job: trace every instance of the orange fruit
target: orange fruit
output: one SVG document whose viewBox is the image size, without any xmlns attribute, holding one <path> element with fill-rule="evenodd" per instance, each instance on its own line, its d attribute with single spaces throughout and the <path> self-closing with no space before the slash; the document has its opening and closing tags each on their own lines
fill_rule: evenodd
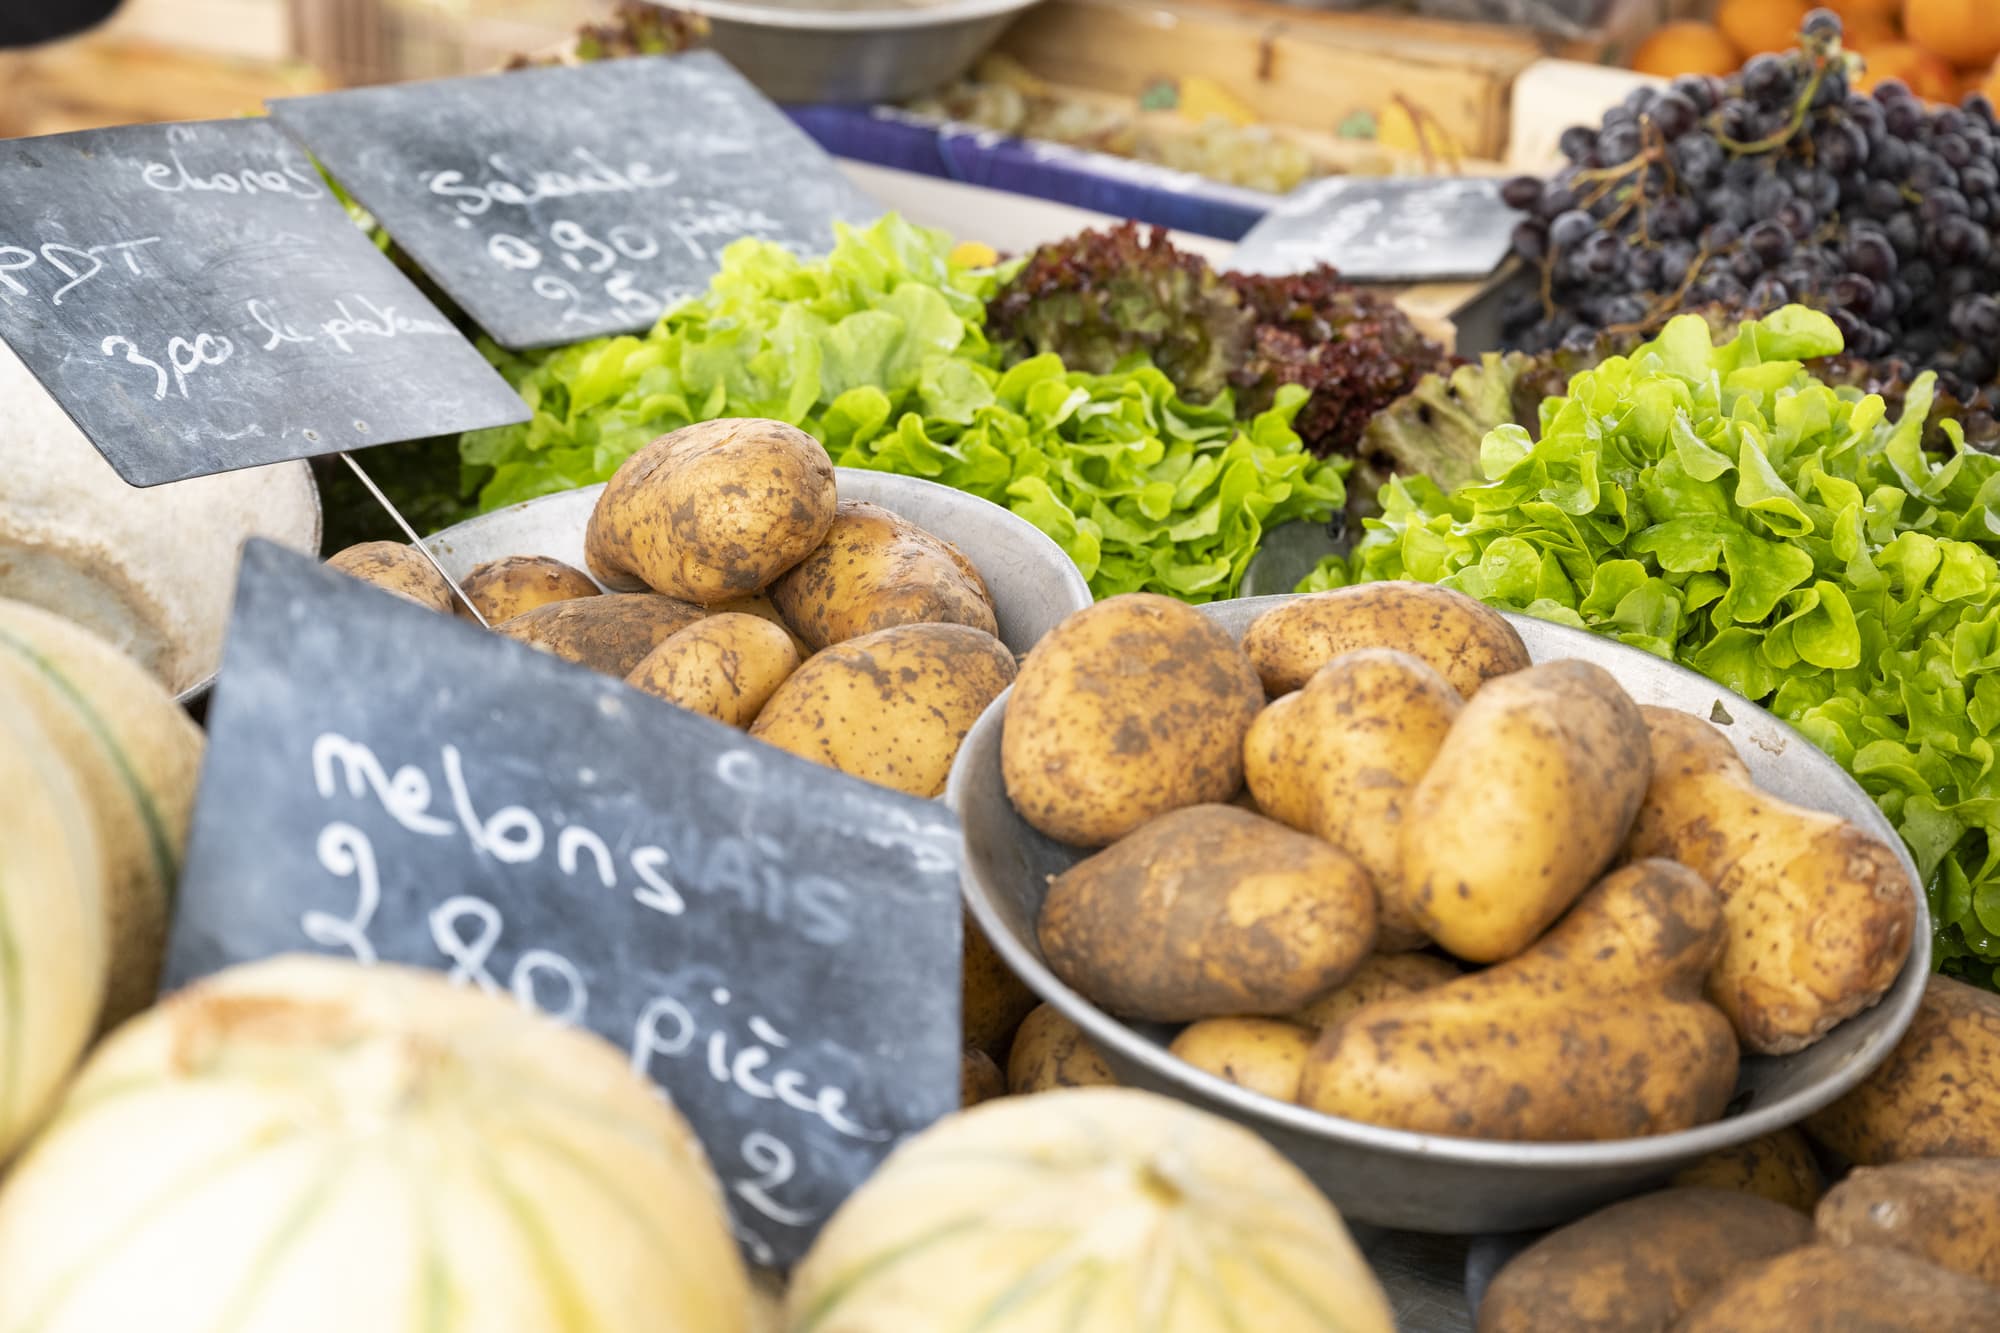
<svg viewBox="0 0 2000 1333">
<path fill-rule="evenodd" d="M 1858 48 L 1866 67 L 1856 86 L 1860 91 L 1871 92 L 1884 81 L 1899 80 L 1921 98 L 1933 102 L 1953 102 L 1957 100 L 1958 78 L 1951 66 L 1933 54 L 1907 42 L 1893 42 Z"/>
<path fill-rule="evenodd" d="M 1742 65 L 1742 57 L 1734 45 L 1713 25 L 1697 21 L 1679 21 L 1665 25 L 1653 33 L 1634 54 L 1631 67 L 1637 72 L 1667 78 L 1685 74 L 1724 76 L 1735 72 Z"/>
<path fill-rule="evenodd" d="M 1869 24 L 1894 28 L 1900 20 L 1905 0 L 1820 0 L 1821 6 L 1830 10 L 1841 18 L 1846 29 L 1852 32 L 1857 24 Z"/>
<path fill-rule="evenodd" d="M 1763 53 L 1788 51 L 1796 47 L 1800 29 L 1813 6 L 1806 0 L 1722 0 L 1715 14 L 1715 24 L 1745 56 Z"/>
<path fill-rule="evenodd" d="M 1991 0 L 1905 0 L 1904 29 L 1911 42 L 1957 67 L 1985 67 L 2000 56 L 2000 5 Z"/>
<path fill-rule="evenodd" d="M 2000 61 L 1984 74 L 1976 85 L 1964 90 L 1968 95 L 1972 93 L 1982 93 L 1999 108 L 2000 106 Z"/>
</svg>

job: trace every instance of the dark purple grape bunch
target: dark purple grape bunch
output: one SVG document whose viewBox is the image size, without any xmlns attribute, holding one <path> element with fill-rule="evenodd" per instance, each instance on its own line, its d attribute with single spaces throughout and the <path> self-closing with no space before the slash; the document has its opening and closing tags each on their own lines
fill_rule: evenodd
<svg viewBox="0 0 2000 1333">
<path fill-rule="evenodd" d="M 1514 252 L 1537 272 L 1536 290 L 1511 302 L 1504 316 L 1508 343 L 1532 351 L 1646 336 L 1683 309 L 1752 318 L 1794 301 L 1823 309 L 1840 325 L 1850 356 L 1938 369 L 1961 397 L 1991 383 L 2000 369 L 2000 135 L 1991 103 L 1975 95 L 1958 107 L 1930 108 L 1899 83 L 1884 83 L 1871 96 L 1852 89 L 1859 60 L 1842 49 L 1839 17 L 1820 9 L 1807 17 L 1797 50 L 1756 56 L 1729 79 L 1683 75 L 1664 89 L 1637 89 L 1593 127 L 1572 127 L 1560 139 L 1566 165 L 1547 181 L 1526 177 L 1506 182 L 1502 198 L 1527 216 L 1514 228 Z"/>
</svg>

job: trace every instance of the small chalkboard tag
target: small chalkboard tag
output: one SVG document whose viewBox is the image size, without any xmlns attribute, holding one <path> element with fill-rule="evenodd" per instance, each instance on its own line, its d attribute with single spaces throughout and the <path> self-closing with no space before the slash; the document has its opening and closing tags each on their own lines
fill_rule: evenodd
<svg viewBox="0 0 2000 1333">
<path fill-rule="evenodd" d="M 1481 178 L 1396 178 L 1330 177 L 1299 187 L 1245 235 L 1231 258 L 1233 268 L 1257 274 L 1291 274 L 1329 263 L 1352 280 L 1389 282 L 1468 281 L 1486 278 L 1507 255 L 1519 214 L 1499 198 L 1500 181 Z"/>
<path fill-rule="evenodd" d="M 832 1211 L 902 1138 L 957 1107 L 960 1048 L 960 832 L 949 810 L 812 765 L 606 678 L 401 600 L 265 542 L 246 547 L 166 968 L 169 989 L 237 962 L 298 950 L 428 967 L 604 1036 L 671 1096 L 709 1150 L 748 1258 L 767 1267 L 794 1263 Z"/>
<path fill-rule="evenodd" d="M 347 91 L 272 103 L 272 116 L 306 145 L 430 276 L 503 347 L 530 348 L 647 329 L 671 306 L 705 288 L 729 242 L 755 236 L 808 256 L 832 249 L 835 220 L 866 221 L 883 211 L 852 186 L 825 153 L 719 56 L 698 52 Z"/>
<path fill-rule="evenodd" d="M 467 340 L 367 239 L 300 150 L 267 122 L 246 120 L 121 127 L 0 143 L 0 335 L 126 481 L 141 486 L 352 449 L 523 421 L 529 410 Z"/>
</svg>

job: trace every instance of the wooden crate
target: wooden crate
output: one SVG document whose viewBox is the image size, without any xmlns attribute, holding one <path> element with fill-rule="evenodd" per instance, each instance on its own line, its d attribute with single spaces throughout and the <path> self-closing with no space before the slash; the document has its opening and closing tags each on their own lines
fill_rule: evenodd
<svg viewBox="0 0 2000 1333">
<path fill-rule="evenodd" d="M 48 134 L 130 123 L 224 118 L 261 111 L 265 99 L 324 91 L 330 86 L 324 78 L 299 65 L 205 55 L 149 42 L 94 35 L 19 52 L 0 53 L 0 137 Z"/>
</svg>

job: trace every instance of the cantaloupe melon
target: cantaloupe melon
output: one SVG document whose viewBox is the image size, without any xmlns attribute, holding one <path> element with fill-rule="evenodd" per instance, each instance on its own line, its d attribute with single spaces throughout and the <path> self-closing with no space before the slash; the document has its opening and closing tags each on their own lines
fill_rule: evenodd
<svg viewBox="0 0 2000 1333">
<path fill-rule="evenodd" d="M 107 1028 L 143 1008 L 155 994 L 174 888 L 191 814 L 203 745 L 202 734 L 158 681 L 131 659 L 83 627 L 38 608 L 0 598 L 0 690 L 37 718 L 60 748 L 83 784 L 86 804 L 97 820 L 109 877 L 107 905 L 111 964 L 102 1020 Z"/>
<path fill-rule="evenodd" d="M 902 1146 L 834 1215 L 793 1277 L 787 1297 L 787 1333 L 1234 1333 L 1394 1333 L 1391 1308 L 1335 1211 L 1302 1174 L 1250 1131 L 1172 1100 L 1130 1089 L 1087 1088 L 995 1101 L 947 1118 Z"/>
<path fill-rule="evenodd" d="M 81 788 L 58 749 L 33 718 L 0 688 L 0 1164 L 5 1161 L 46 1112 L 82 1053 L 96 1022 L 105 977 L 104 864 L 95 825 L 88 815 Z"/>
<path fill-rule="evenodd" d="M 87 1062 L 51 1123 L 0 1188 L 0 1331 L 26 1333 L 748 1333 L 750 1292 L 713 1173 L 684 1120 L 609 1044 L 428 972 L 293 955 L 228 970 L 176 994 L 114 1033 Z"/>
</svg>

